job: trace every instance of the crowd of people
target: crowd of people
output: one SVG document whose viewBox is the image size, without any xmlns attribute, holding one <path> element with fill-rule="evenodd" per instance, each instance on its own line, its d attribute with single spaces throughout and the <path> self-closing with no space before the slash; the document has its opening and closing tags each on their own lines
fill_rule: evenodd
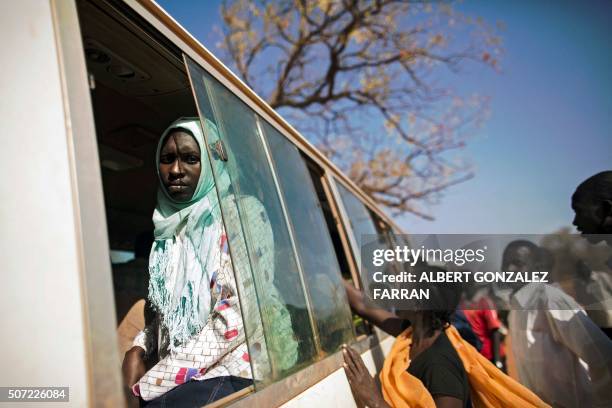
<svg viewBox="0 0 612 408">
<path fill-rule="evenodd" d="M 457 309 L 450 311 L 393 313 L 366 305 L 363 294 L 347 283 L 346 288 L 353 311 L 397 338 L 396 346 L 385 363 L 381 377 L 381 390 L 369 376 L 358 354 L 349 347 L 345 348 L 345 370 L 357 402 L 365 406 L 386 407 L 544 406 L 565 407 L 612 407 L 612 342 L 607 318 L 598 326 L 578 301 L 557 286 L 544 283 L 517 283 L 512 285 L 508 304 L 503 305 L 502 317 L 496 312 L 500 305 L 489 288 L 468 288 L 466 297 L 456 299 Z M 593 244 L 612 246 L 612 170 L 594 175 L 579 185 L 572 198 L 572 207 L 576 214 L 573 224 Z M 534 271 L 551 270 L 553 260 L 549 251 L 527 240 L 517 240 L 508 244 L 503 253 L 501 271 Z M 593 314 L 608 316 L 611 312 L 612 287 L 609 280 L 610 272 L 589 272 L 587 280 L 598 307 L 593 309 Z M 388 377 L 399 351 L 402 370 L 400 375 Z M 464 341 L 457 337 L 459 327 L 463 329 L 462 335 L 466 340 L 475 335 L 477 341 Z M 452 319 L 453 315 L 464 315 L 470 325 L 466 328 L 460 319 Z M 504 336 L 509 340 L 511 350 L 504 350 Z M 506 354 L 512 357 L 510 367 L 506 363 Z M 454 293 L 439 293 L 449 299 Z M 475 350 L 484 358 L 477 358 Z M 493 367 L 500 371 L 494 375 Z M 575 283 L 586 281 L 578 278 Z"/>
<path fill-rule="evenodd" d="M 349 346 L 343 348 L 344 370 L 357 404 L 370 407 L 406 407 L 581 406 L 612 407 L 612 345 L 609 320 L 598 326 L 575 299 L 556 286 L 542 284 L 529 284 L 512 286 L 509 313 L 499 310 L 492 293 L 486 290 L 474 290 L 466 294 L 452 289 L 441 289 L 435 293 L 454 307 L 447 310 L 408 310 L 392 312 L 367 305 L 362 293 L 345 281 L 348 300 L 355 313 L 395 337 L 396 341 L 379 374 L 380 384 L 371 376 L 358 353 Z M 202 406 L 249 386 L 260 373 L 253 372 L 244 332 L 243 315 L 237 295 L 252 296 L 247 288 L 236 286 L 211 165 L 205 158 L 203 130 L 198 118 L 181 118 L 170 125 L 160 138 L 156 155 L 159 187 L 153 220 L 155 227 L 153 237 L 146 237 L 138 247 L 138 259 L 130 266 L 149 269 L 148 282 L 136 282 L 138 296 L 121 306 L 121 322 L 124 382 L 131 404 L 143 406 Z M 573 224 L 595 244 L 599 237 L 612 247 L 612 170 L 593 176 L 581 184 L 572 198 L 572 207 L 577 214 Z M 291 325 L 290 317 L 274 285 L 274 243 L 263 205 L 254 197 L 232 197 L 259 222 L 257 229 L 266 232 L 258 242 L 257 255 L 270 260 L 267 270 L 268 296 L 258 300 L 277 313 L 275 320 L 279 331 Z M 511 242 L 504 251 L 502 270 L 507 271 L 538 271 L 551 259 L 546 251 L 530 241 Z M 268 344 L 260 329 L 253 334 L 260 347 L 278 348 L 288 365 L 296 362 L 297 344 L 289 332 L 278 345 Z M 591 287 L 583 292 L 606 293 L 606 274 L 588 281 L 599 282 L 599 292 Z M 207 132 L 217 132 L 214 125 L 206 120 Z M 221 176 L 224 170 L 220 166 L 214 171 Z"/>
</svg>

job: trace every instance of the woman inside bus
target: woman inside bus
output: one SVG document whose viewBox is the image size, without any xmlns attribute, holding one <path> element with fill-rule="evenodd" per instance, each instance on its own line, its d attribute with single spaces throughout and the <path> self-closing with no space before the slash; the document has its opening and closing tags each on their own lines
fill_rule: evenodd
<svg viewBox="0 0 612 408">
<path fill-rule="evenodd" d="M 221 398 L 252 384 L 252 375 L 235 280 L 212 171 L 206 153 L 202 129 L 198 118 L 181 118 L 171 124 L 161 136 L 157 149 L 156 158 L 160 186 L 158 190 L 157 205 L 153 215 L 155 241 L 149 259 L 149 282 L 148 304 L 155 313 L 155 318 L 134 338 L 134 345 L 125 355 L 123 369 L 125 383 L 145 406 L 201 406 Z M 264 300 L 278 311 L 277 323 L 279 330 L 286 333 L 285 339 L 292 338 L 291 321 L 273 285 L 274 246 L 271 227 L 266 217 L 259 216 L 266 211 L 258 200 L 249 196 L 240 199 L 255 230 L 261 231 L 258 248 L 269 268 L 268 281 L 271 295 Z M 286 366 L 293 364 L 297 357 L 296 341 L 284 341 L 282 345 L 268 344 L 267 349 L 285 354 Z M 259 327 L 250 337 L 262 347 L 267 346 Z M 224 177 L 224 164 L 218 160 L 214 163 L 216 175 Z M 207 131 L 216 132 L 215 124 L 206 120 Z M 227 222 L 237 222 L 237 217 L 230 214 Z M 254 296 L 247 288 L 241 295 Z"/>
<path fill-rule="evenodd" d="M 459 408 L 475 406 L 482 407 L 514 406 L 537 407 L 547 406 L 536 395 L 503 373 L 460 336 L 458 332 L 450 323 L 452 314 L 460 301 L 461 289 L 451 284 L 431 286 L 432 302 L 426 305 L 434 310 L 423 309 L 399 311 L 395 314 L 366 304 L 362 292 L 345 282 L 349 303 L 355 312 L 397 338 L 395 343 L 385 360 L 380 379 L 382 389 L 378 388 L 358 353 L 348 346 L 344 346 L 344 369 L 353 394 L 359 405 L 375 408 L 381 407 L 430 408 L 434 407 Z M 429 265 L 428 270 L 443 270 Z"/>
</svg>

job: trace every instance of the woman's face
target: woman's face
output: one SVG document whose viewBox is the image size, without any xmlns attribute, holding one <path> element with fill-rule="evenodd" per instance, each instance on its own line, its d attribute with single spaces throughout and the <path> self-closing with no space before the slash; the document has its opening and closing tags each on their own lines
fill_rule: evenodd
<svg viewBox="0 0 612 408">
<path fill-rule="evenodd" d="M 175 130 L 168 135 L 160 153 L 160 159 L 159 170 L 163 184 L 170 196 L 175 200 L 181 202 L 188 201 L 192 198 L 198 183 L 201 171 L 201 153 L 198 145 L 195 139 L 189 134 L 180 130 Z"/>
</svg>

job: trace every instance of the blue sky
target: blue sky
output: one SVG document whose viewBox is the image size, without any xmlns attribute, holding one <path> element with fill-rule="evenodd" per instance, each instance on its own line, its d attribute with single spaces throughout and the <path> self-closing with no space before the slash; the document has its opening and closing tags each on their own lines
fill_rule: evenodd
<svg viewBox="0 0 612 408">
<path fill-rule="evenodd" d="M 426 209 L 437 219 L 427 222 L 409 214 L 396 220 L 409 233 L 548 233 L 571 224 L 573 216 L 569 200 L 578 183 L 596 172 L 612 169 L 612 46 L 608 43 L 612 35 L 612 1 L 488 1 L 465 1 L 457 6 L 460 11 L 483 18 L 489 22 L 503 21 L 506 27 L 502 34 L 505 52 L 501 62 L 502 73 L 475 66 L 468 67 L 459 74 L 444 78 L 460 93 L 476 93 L 490 97 L 491 116 L 471 141 L 463 153 L 474 165 L 476 174 L 473 179 L 449 189 L 439 203 Z M 217 1 L 159 0 L 160 4 L 181 24 L 213 52 L 217 52 L 212 27 L 220 24 Z"/>
</svg>

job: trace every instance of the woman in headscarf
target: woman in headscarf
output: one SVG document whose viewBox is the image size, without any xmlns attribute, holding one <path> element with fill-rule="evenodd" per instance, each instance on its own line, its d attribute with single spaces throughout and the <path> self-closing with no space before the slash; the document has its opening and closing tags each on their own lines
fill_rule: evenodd
<svg viewBox="0 0 612 408">
<path fill-rule="evenodd" d="M 151 250 L 149 265 L 150 280 L 148 302 L 156 317 L 135 339 L 133 348 L 126 353 L 123 366 L 125 382 L 147 405 L 200 406 L 221 398 L 252 384 L 252 374 L 235 280 L 212 171 L 206 156 L 205 144 L 199 118 L 181 118 L 170 125 L 162 135 L 157 148 L 156 161 L 160 185 L 157 197 L 157 205 L 153 215 L 155 241 Z M 262 238 L 268 258 L 273 260 L 274 245 L 271 228 L 266 217 L 252 217 L 264 234 Z M 244 199 L 248 213 L 265 211 L 259 201 L 251 196 Z M 226 176 L 223 163 L 216 161 L 213 165 L 218 176 Z M 265 345 L 261 329 L 249 336 Z M 216 132 L 215 124 L 207 120 L 205 124 L 207 132 Z M 156 356 L 160 360 L 146 372 L 145 361 L 153 361 Z M 279 320 L 290 327 L 289 315 L 285 312 Z M 268 283 L 273 287 L 271 272 Z M 243 295 L 252 296 L 247 289 Z M 246 310 L 247 314 L 258 313 Z"/>
</svg>

